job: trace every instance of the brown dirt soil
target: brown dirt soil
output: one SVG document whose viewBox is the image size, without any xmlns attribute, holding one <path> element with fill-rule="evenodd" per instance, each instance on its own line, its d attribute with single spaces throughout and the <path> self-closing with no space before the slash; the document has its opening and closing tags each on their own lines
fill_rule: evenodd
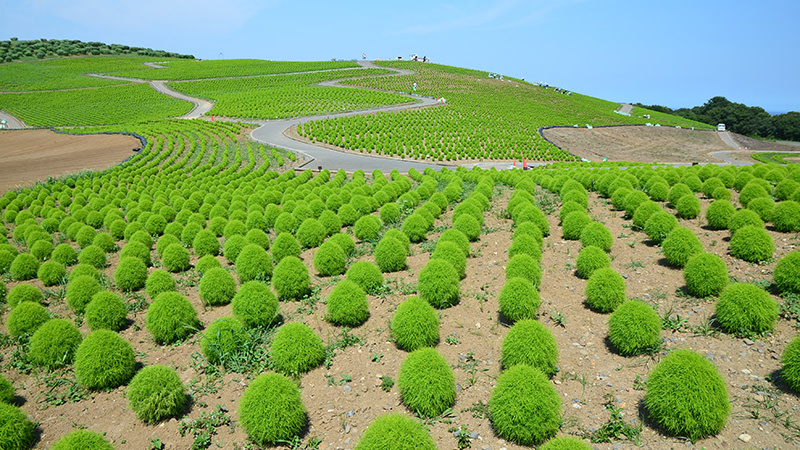
<svg viewBox="0 0 800 450">
<path fill-rule="evenodd" d="M 712 131 L 670 127 L 666 126 L 657 127 L 635 126 L 619 126 L 617 127 L 596 127 L 592 129 L 583 128 L 560 127 L 543 130 L 542 134 L 560 147 L 580 157 L 593 161 L 600 161 L 604 156 L 611 161 L 679 163 L 698 162 L 722 162 L 708 153 L 718 151 L 733 151 Z"/>
<path fill-rule="evenodd" d="M 786 152 L 796 152 L 800 151 L 800 147 L 789 143 L 785 143 L 761 140 L 738 134 L 731 133 L 735 141 L 739 143 L 744 148 L 746 148 L 750 151 L 763 151 Z"/>
<path fill-rule="evenodd" d="M 82 136 L 62 134 L 43 129 L 35 130 L 0 130 L 0 194 L 21 186 L 28 186 L 39 180 L 44 180 L 50 177 L 58 177 L 86 170 L 103 170 L 121 162 L 133 154 L 132 149 L 140 147 L 140 141 L 132 136 L 118 135 L 90 135 Z"/>
<path fill-rule="evenodd" d="M 564 425 L 558 435 L 580 435 L 599 429 L 611 416 L 605 405 L 608 395 L 623 412 L 624 421 L 635 426 L 645 423 L 640 438 L 644 448 L 680 448 L 691 446 L 683 439 L 665 435 L 646 418 L 641 383 L 668 350 L 687 347 L 711 359 L 726 382 L 733 412 L 721 433 L 694 443 L 697 448 L 787 448 L 800 443 L 800 429 L 794 424 L 800 401 L 775 375 L 780 367 L 780 355 L 797 332 L 797 322 L 781 318 L 773 332 L 752 341 L 700 328 L 714 313 L 714 299 L 695 299 L 682 294 L 682 270 L 667 266 L 658 248 L 605 200 L 590 193 L 589 214 L 606 224 L 616 239 L 611 252 L 612 267 L 627 278 L 627 295 L 653 304 L 661 314 L 683 322 L 677 331 L 662 331 L 663 349 L 654 355 L 627 358 L 617 355 L 607 342 L 607 315 L 595 313 L 584 306 L 585 281 L 573 274 L 580 242 L 563 240 L 556 208 L 549 216 L 551 231 L 543 246 L 540 322 L 552 332 L 559 348 L 559 372 L 551 380 L 561 399 Z M 197 336 L 171 346 L 157 346 L 145 328 L 146 293 L 137 294 L 142 303 L 129 314 L 132 323 L 120 334 L 133 345 L 139 362 L 145 365 L 160 363 L 175 367 L 195 400 L 184 415 L 149 427 L 138 420 L 128 406 L 123 387 L 106 392 L 86 393 L 78 401 L 57 405 L 47 404 L 46 395 L 65 392 L 68 386 L 47 387 L 52 374 L 35 369 L 28 374 L 9 367 L 15 346 L 0 348 L 3 375 L 13 382 L 25 412 L 41 431 L 37 448 L 47 448 L 77 426 L 104 433 L 117 449 L 147 449 L 152 438 L 159 438 L 167 449 L 189 449 L 193 439 L 178 432 L 179 422 L 194 419 L 222 404 L 233 424 L 219 427 L 211 448 L 244 448 L 247 437 L 238 423 L 238 402 L 254 374 L 227 373 L 218 378 L 204 370 Z M 478 242 L 472 243 L 459 304 L 440 311 L 440 341 L 437 348 L 454 370 L 458 395 L 451 415 L 431 422 L 429 428 L 439 449 L 458 448 L 451 429 L 463 425 L 478 435 L 471 448 L 510 449 L 524 448 L 500 438 L 482 413 L 501 372 L 500 347 L 509 327 L 499 319 L 497 297 L 504 283 L 513 223 L 502 215 L 512 192 L 502 187 L 485 216 L 485 228 Z M 396 384 L 388 393 L 381 389 L 381 375 L 396 379 L 406 354 L 392 343 L 389 324 L 397 306 L 416 291 L 417 278 L 442 230 L 451 225 L 452 209 L 441 216 L 425 242 L 412 245 L 407 270 L 385 274 L 387 293 L 369 297 L 371 315 L 365 324 L 349 332 L 360 337 L 362 344 L 338 350 L 330 368 L 320 367 L 303 375 L 299 381 L 310 424 L 302 439 L 321 438 L 320 449 L 352 449 L 373 419 L 390 411 L 414 416 L 402 403 Z M 799 236 L 768 230 L 777 245 L 772 263 L 748 264 L 729 255 L 727 231 L 708 231 L 702 218 L 679 221 L 697 234 L 706 250 L 723 257 L 731 277 L 741 281 L 770 282 L 776 261 L 797 248 Z M 285 321 L 303 321 L 313 328 L 328 345 L 343 332 L 327 322 L 324 300 L 340 277 L 315 277 L 312 248 L 301 255 L 319 292 L 312 301 L 280 303 L 280 312 Z M 196 269 L 174 275 L 180 291 L 191 301 L 205 326 L 222 316 L 232 315 L 231 306 L 203 307 L 198 294 Z M 64 300 L 63 288 L 48 288 L 47 305 L 51 312 L 70 319 L 77 319 Z M 356 260 L 373 260 L 371 243 L 358 243 Z M 636 448 L 623 438 L 617 442 L 592 444 L 599 449 Z M 104 276 L 110 281 L 119 256 L 112 253 Z M 55 374 L 57 379 L 75 380 L 71 368 Z M 563 326 L 553 321 L 560 313 L 564 318 Z M 20 283 L 6 279 L 9 290 Z M 740 438 L 744 433 L 751 437 L 747 445 Z M 4 325 L 9 312 L 3 311 L 0 320 Z M 81 332 L 88 335 L 87 325 L 81 324 Z M 702 217 L 710 202 L 704 199 Z M 128 297 L 129 304 L 136 304 L 137 297 Z M 220 256 L 224 268 L 233 268 Z M 158 267 L 157 253 L 152 253 Z"/>
</svg>

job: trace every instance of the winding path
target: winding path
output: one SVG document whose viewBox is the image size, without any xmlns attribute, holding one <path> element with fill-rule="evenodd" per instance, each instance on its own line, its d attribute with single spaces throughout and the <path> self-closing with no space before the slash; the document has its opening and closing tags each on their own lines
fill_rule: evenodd
<svg viewBox="0 0 800 450">
<path fill-rule="evenodd" d="M 6 121 L 5 125 L 5 129 L 22 129 L 28 127 L 21 120 L 14 116 L 4 111 L 5 110 L 0 110 L 0 119 L 4 119 Z"/>
</svg>

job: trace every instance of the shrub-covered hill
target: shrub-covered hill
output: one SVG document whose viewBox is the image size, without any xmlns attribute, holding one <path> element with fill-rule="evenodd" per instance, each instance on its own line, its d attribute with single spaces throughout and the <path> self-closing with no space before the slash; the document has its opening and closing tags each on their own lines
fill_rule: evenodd
<svg viewBox="0 0 800 450">
<path fill-rule="evenodd" d="M 0 61 L 7 62 L 23 59 L 58 57 L 86 55 L 134 55 L 164 58 L 177 58 L 194 59 L 193 55 L 186 55 L 148 48 L 134 47 L 118 44 L 107 44 L 99 42 L 83 42 L 79 40 L 40 39 L 36 40 L 19 40 L 16 36 L 6 40 L 0 41 Z"/>
</svg>

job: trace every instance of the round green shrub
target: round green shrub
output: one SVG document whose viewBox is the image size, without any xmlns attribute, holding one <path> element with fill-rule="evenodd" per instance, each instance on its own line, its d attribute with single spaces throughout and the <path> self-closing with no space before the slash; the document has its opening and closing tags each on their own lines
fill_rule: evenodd
<svg viewBox="0 0 800 450">
<path fill-rule="evenodd" d="M 204 229 L 197 232 L 192 242 L 193 249 L 198 256 L 211 255 L 215 256 L 219 254 L 220 246 L 217 238 L 213 232 Z"/>
<path fill-rule="evenodd" d="M 437 313 L 429 303 L 417 297 L 410 297 L 398 306 L 390 324 L 391 332 L 397 346 L 406 351 L 412 351 L 424 347 L 434 347 L 439 339 L 439 321 Z"/>
<path fill-rule="evenodd" d="M 420 242 L 424 240 L 429 229 L 429 224 L 427 221 L 419 212 L 415 212 L 407 217 L 402 224 L 402 232 L 409 238 L 410 242 Z"/>
<path fill-rule="evenodd" d="M 503 367 L 507 369 L 520 364 L 536 368 L 550 378 L 556 373 L 556 367 L 558 360 L 558 348 L 551 332 L 536 320 L 530 319 L 525 319 L 517 322 L 512 326 L 503 341 L 501 351 L 501 359 Z"/>
<path fill-rule="evenodd" d="M 0 274 L 3 274 L 9 271 L 10 267 L 12 263 L 15 258 L 15 254 L 5 249 L 0 248 Z"/>
<path fill-rule="evenodd" d="M 161 269 L 157 269 L 148 276 L 145 286 L 146 293 L 151 299 L 155 299 L 157 295 L 163 292 L 177 291 L 176 282 L 169 273 Z"/>
<path fill-rule="evenodd" d="M 193 334 L 201 324 L 191 303 L 182 295 L 177 292 L 163 292 L 157 296 L 149 306 L 146 315 L 145 322 L 147 330 L 152 334 L 155 341 L 159 344 L 170 344 L 183 339 Z"/>
<path fill-rule="evenodd" d="M 346 257 L 352 255 L 355 250 L 355 243 L 350 235 L 343 233 L 334 233 L 328 240 L 339 245 L 345 253 Z M 403 233 L 398 230 L 394 230 L 399 234 L 403 236 L 403 238 L 407 240 L 407 237 Z"/>
<path fill-rule="evenodd" d="M 760 185 L 754 182 L 750 182 L 740 191 L 739 198 L 740 203 L 744 208 L 752 199 L 759 197 L 769 197 L 769 193 Z"/>
<path fill-rule="evenodd" d="M 27 450 L 33 447 L 36 440 L 35 426 L 20 409 L 12 405 L 0 402 L 0 448 L 7 450 Z"/>
<path fill-rule="evenodd" d="M 127 391 L 127 398 L 131 408 L 139 419 L 148 424 L 152 424 L 171 417 L 176 417 L 184 412 L 187 402 L 187 392 L 175 369 L 162 365 L 152 365 L 139 370 L 130 382 Z"/>
<path fill-rule="evenodd" d="M 532 319 L 536 318 L 541 302 L 540 296 L 538 291 L 527 279 L 518 277 L 508 279 L 499 294 L 498 299 L 500 313 L 511 322 L 517 322 L 526 319 Z"/>
<path fill-rule="evenodd" d="M 562 224 L 566 216 L 573 212 L 581 212 L 586 213 L 586 206 L 579 204 L 575 202 L 570 201 L 562 204 L 562 205 L 559 211 L 559 220 Z"/>
<path fill-rule="evenodd" d="M 398 222 L 400 218 L 402 211 L 400 207 L 397 203 L 387 203 L 381 207 L 379 214 L 382 221 L 386 224 L 393 224 Z"/>
<path fill-rule="evenodd" d="M 670 190 L 667 199 L 671 205 L 675 206 L 682 197 L 686 195 L 693 195 L 693 191 L 685 184 L 681 183 L 676 183 Z"/>
<path fill-rule="evenodd" d="M 542 256 L 542 252 L 540 244 L 536 240 L 535 238 L 529 235 L 523 234 L 513 238 L 511 245 L 508 250 L 509 259 L 510 258 L 519 253 L 523 253 L 527 254 L 537 261 L 541 261 Z"/>
<path fill-rule="evenodd" d="M 69 281 L 66 291 L 66 299 L 69 306 L 77 313 L 83 313 L 87 304 L 91 301 L 93 295 L 102 290 L 102 288 L 97 280 L 93 277 L 86 275 L 81 275 Z"/>
<path fill-rule="evenodd" d="M 772 238 L 764 228 L 748 225 L 739 229 L 730 241 L 730 249 L 733 256 L 749 262 L 758 262 L 765 261 L 771 258 L 775 248 Z"/>
<path fill-rule="evenodd" d="M 431 259 L 423 268 L 419 273 L 418 290 L 420 298 L 427 301 L 436 308 L 446 308 L 459 302 L 460 290 L 459 283 L 460 279 L 457 272 L 449 262 L 441 259 Z"/>
<path fill-rule="evenodd" d="M 623 205 L 625 212 L 626 210 L 625 218 L 633 218 L 635 212 L 638 207 L 643 203 L 651 201 L 647 195 L 647 194 L 642 191 L 638 190 L 633 190 L 629 195 L 624 198 Z"/>
<path fill-rule="evenodd" d="M 354 236 L 360 241 L 373 241 L 377 239 L 382 227 L 381 221 L 376 217 L 369 214 L 358 219 L 355 223 L 353 229 Z"/>
<path fill-rule="evenodd" d="M 592 310 L 602 313 L 607 313 L 611 312 L 626 300 L 626 286 L 625 281 L 621 275 L 609 267 L 597 269 L 589 278 L 586 287 L 586 303 Z"/>
<path fill-rule="evenodd" d="M 283 232 L 278 234 L 272 244 L 271 249 L 273 260 L 277 263 L 286 257 L 290 256 L 299 257 L 301 250 L 300 245 L 292 234 Z"/>
<path fill-rule="evenodd" d="M 340 220 L 342 225 L 345 226 L 353 225 L 355 222 L 361 215 L 352 205 L 348 203 L 341 206 L 338 210 L 337 215 Z"/>
<path fill-rule="evenodd" d="M 628 187 L 619 187 L 611 193 L 610 199 L 613 207 L 617 210 L 624 210 L 624 200 L 633 190 Z"/>
<path fill-rule="evenodd" d="M 25 302 L 41 303 L 44 299 L 42 292 L 37 288 L 34 285 L 24 284 L 19 284 L 10 290 L 7 295 L 7 302 L 9 307 L 13 310 L 19 305 Z"/>
<path fill-rule="evenodd" d="M 14 280 L 24 281 L 36 278 L 39 267 L 39 262 L 31 253 L 19 253 L 12 262 L 10 268 L 10 272 Z"/>
<path fill-rule="evenodd" d="M 15 404 L 15 390 L 13 384 L 0 374 L 0 403 L 9 404 Z"/>
<path fill-rule="evenodd" d="M 232 301 L 232 310 L 235 317 L 245 326 L 249 328 L 268 326 L 274 322 L 278 313 L 278 301 L 267 285 L 258 281 L 250 281 L 242 284 Z"/>
<path fill-rule="evenodd" d="M 118 288 L 125 292 L 131 292 L 144 288 L 147 280 L 147 268 L 140 258 L 133 257 L 122 257 L 114 273 L 114 279 Z"/>
<path fill-rule="evenodd" d="M 240 282 L 243 283 L 254 280 L 267 282 L 271 277 L 273 268 L 271 258 L 265 249 L 256 244 L 247 244 L 239 254 L 236 260 L 236 269 Z"/>
<path fill-rule="evenodd" d="M 800 392 L 800 335 L 797 335 L 785 349 L 782 355 L 781 362 L 782 366 L 781 371 L 781 377 L 791 389 L 796 392 Z"/>
<path fill-rule="evenodd" d="M 565 216 L 562 225 L 562 231 L 564 239 L 571 240 L 578 240 L 584 227 L 586 227 L 592 220 L 585 212 L 579 211 L 573 211 Z"/>
<path fill-rule="evenodd" d="M 99 271 L 94 267 L 90 265 L 86 264 L 78 264 L 69 273 L 67 281 L 70 282 L 79 276 L 89 276 L 99 281 L 101 276 Z"/>
<path fill-rule="evenodd" d="M 131 344 L 113 331 L 101 329 L 93 332 L 86 337 L 77 348 L 74 365 L 76 378 L 79 384 L 91 390 L 96 390 L 117 387 L 126 383 L 132 378 L 135 372 L 135 355 Z"/>
<path fill-rule="evenodd" d="M 761 334 L 772 330 L 778 317 L 778 304 L 767 292 L 757 286 L 747 283 L 734 283 L 727 286 L 722 292 L 716 304 L 716 321 L 725 332 L 733 334 L 753 333 Z"/>
<path fill-rule="evenodd" d="M 39 327 L 34 333 L 30 341 L 29 354 L 31 361 L 50 370 L 70 365 L 74 358 L 75 352 L 82 340 L 82 336 L 80 332 L 72 322 L 65 319 L 50 319 Z"/>
<path fill-rule="evenodd" d="M 732 237 L 740 228 L 751 225 L 761 228 L 765 225 L 758 215 L 758 214 L 751 210 L 746 209 L 742 209 L 733 214 L 728 221 L 728 227 Z"/>
<path fill-rule="evenodd" d="M 576 260 L 576 273 L 580 278 L 587 279 L 598 269 L 605 267 L 610 267 L 610 259 L 606 252 L 602 249 L 594 246 L 588 246 L 581 249 Z"/>
<path fill-rule="evenodd" d="M 493 428 L 502 438 L 515 443 L 528 446 L 540 444 L 555 435 L 561 426 L 561 399 L 547 377 L 539 370 L 520 363 L 507 370 L 499 376 L 489 401 L 490 418 Z"/>
<path fill-rule="evenodd" d="M 550 232 L 549 223 L 546 216 L 540 209 L 532 205 L 523 209 L 515 220 L 515 225 L 518 226 L 522 223 L 529 221 L 537 225 L 540 229 L 543 236 L 549 236 Z"/>
<path fill-rule="evenodd" d="M 272 361 L 276 370 L 288 375 L 293 375 L 306 372 L 318 366 L 324 361 L 325 351 L 322 341 L 316 333 L 306 324 L 297 322 L 291 322 L 280 327 L 276 333 L 271 346 Z"/>
<path fill-rule="evenodd" d="M 747 208 L 757 213 L 761 220 L 765 222 L 772 221 L 773 212 L 775 207 L 774 201 L 770 198 L 766 197 L 757 197 L 750 202 L 747 206 Z"/>
<path fill-rule="evenodd" d="M 585 442 L 573 437 L 563 436 L 558 438 L 551 439 L 538 448 L 541 450 L 592 450 L 591 446 Z"/>
<path fill-rule="evenodd" d="M 773 210 L 772 217 L 772 221 L 777 231 L 784 232 L 796 232 L 800 231 L 800 203 L 789 200 L 788 199 L 777 204 Z"/>
<path fill-rule="evenodd" d="M 704 251 L 701 242 L 693 232 L 687 228 L 678 226 L 668 234 L 666 239 L 662 243 L 662 247 L 665 258 L 669 264 L 675 267 L 684 267 L 688 260 L 693 256 Z"/>
<path fill-rule="evenodd" d="M 314 269 L 322 276 L 330 276 L 344 273 L 347 259 L 345 253 L 338 244 L 330 240 L 328 240 L 321 245 L 314 255 Z"/>
<path fill-rule="evenodd" d="M 85 314 L 85 319 L 89 328 L 93 331 L 101 329 L 108 329 L 114 331 L 120 331 L 127 325 L 127 306 L 121 297 L 117 294 L 107 291 L 101 291 L 94 294 L 91 301 L 86 305 Z"/>
<path fill-rule="evenodd" d="M 221 263 L 215 256 L 211 255 L 206 255 L 199 258 L 195 266 L 196 270 L 203 276 L 209 270 L 213 268 L 217 268 L 221 267 Z"/>
<path fill-rule="evenodd" d="M 258 245 L 266 250 L 269 250 L 270 246 L 269 238 L 265 232 L 259 229 L 250 229 L 245 236 L 245 242 L 248 244 L 254 244 Z"/>
<path fill-rule="evenodd" d="M 647 383 L 647 391 L 643 401 L 651 418 L 667 432 L 674 435 L 687 437 L 694 441 L 717 433 L 724 427 L 730 412 L 730 404 L 725 380 L 717 371 L 714 365 L 700 355 L 688 350 L 676 350 L 665 358 L 651 371 Z"/>
<path fill-rule="evenodd" d="M 683 273 L 688 292 L 692 295 L 700 298 L 717 295 L 728 285 L 728 271 L 725 262 L 718 256 L 706 252 L 702 252 L 690 258 L 684 267 Z"/>
<path fill-rule="evenodd" d="M 541 281 L 541 269 L 537 261 L 529 255 L 525 254 L 517 254 L 510 258 L 505 270 L 506 279 L 521 277 L 526 279 L 531 282 L 534 286 L 538 287 Z"/>
<path fill-rule="evenodd" d="M 194 222 L 189 222 L 184 228 L 181 233 L 180 238 L 182 242 L 186 245 L 193 245 L 194 240 L 199 232 L 203 230 L 204 225 Z"/>
<path fill-rule="evenodd" d="M 793 251 L 780 259 L 775 267 L 773 274 L 773 279 L 779 292 L 800 293 L 800 251 Z"/>
<path fill-rule="evenodd" d="M 47 287 L 63 283 L 66 278 L 66 269 L 62 264 L 56 261 L 50 260 L 45 262 L 38 268 L 37 275 L 38 279 L 42 281 L 43 285 Z"/>
<path fill-rule="evenodd" d="M 654 184 L 649 188 L 647 192 L 649 196 L 652 200 L 662 202 L 667 200 L 670 190 L 670 186 L 666 183 L 660 182 Z"/>
<path fill-rule="evenodd" d="M 720 230 L 728 228 L 728 223 L 731 217 L 736 211 L 735 207 L 727 200 L 720 199 L 712 202 L 706 210 L 706 219 L 710 227 L 716 230 Z"/>
<path fill-rule="evenodd" d="M 398 386 L 402 401 L 410 410 L 424 417 L 433 417 L 437 416 L 455 404 L 456 397 L 455 380 L 452 370 L 445 359 L 434 348 L 425 347 L 412 351 L 408 355 L 402 364 L 398 378 Z"/>
<path fill-rule="evenodd" d="M 673 215 L 664 211 L 663 211 L 652 214 L 645 224 L 644 230 L 648 237 L 656 243 L 660 245 L 670 232 L 678 226 L 678 221 Z"/>
<path fill-rule="evenodd" d="M 190 252 L 179 243 L 174 243 L 167 246 L 164 250 L 162 257 L 162 263 L 165 269 L 171 272 L 182 272 L 190 268 Z"/>
<path fill-rule="evenodd" d="M 48 240 L 36 240 L 30 248 L 30 253 L 39 261 L 44 261 L 50 257 L 54 249 L 52 243 Z"/>
<path fill-rule="evenodd" d="M 355 282 L 347 280 L 338 282 L 329 295 L 327 301 L 327 318 L 331 323 L 341 326 L 355 327 L 364 323 L 369 316 L 369 306 L 367 300 L 366 294 L 362 288 Z"/>
<path fill-rule="evenodd" d="M 229 272 L 222 268 L 211 268 L 204 274 L 199 283 L 199 294 L 201 299 L 205 305 L 216 306 L 228 304 L 232 299 L 236 291 L 236 283 L 233 277 Z"/>
<path fill-rule="evenodd" d="M 319 246 L 325 238 L 327 231 L 323 225 L 317 220 L 313 218 L 308 218 L 303 221 L 297 229 L 296 236 L 297 241 L 305 248 L 311 248 Z"/>
<path fill-rule="evenodd" d="M 292 256 L 287 256 L 278 263 L 273 272 L 272 283 L 278 295 L 278 299 L 282 301 L 292 301 L 299 300 L 310 292 L 310 277 L 307 268 L 299 258 Z"/>
<path fill-rule="evenodd" d="M 220 216 L 216 216 L 211 218 L 208 223 L 208 230 L 213 233 L 216 237 L 220 237 L 223 235 L 224 229 L 228 222 L 227 222 L 226 218 Z"/>
<path fill-rule="evenodd" d="M 394 272 L 406 269 L 407 251 L 403 244 L 395 238 L 388 236 L 384 236 L 376 246 L 373 253 L 376 263 L 382 272 Z"/>
<path fill-rule="evenodd" d="M 658 348 L 661 341 L 660 334 L 662 322 L 656 311 L 650 306 L 640 301 L 631 300 L 623 303 L 617 307 L 609 317 L 608 325 L 609 331 L 609 340 L 616 350 L 623 356 L 631 356 L 653 351 Z"/>
<path fill-rule="evenodd" d="M 450 263 L 456 271 L 457 274 L 460 280 L 466 276 L 466 256 L 456 243 L 446 241 L 439 241 L 436 246 L 431 256 L 431 259 L 441 259 Z"/>
<path fill-rule="evenodd" d="M 470 242 L 474 242 L 478 240 L 481 232 L 481 223 L 471 215 L 467 214 L 463 214 L 456 219 L 453 223 L 453 228 L 460 231 L 468 238 Z"/>
<path fill-rule="evenodd" d="M 378 417 L 366 430 L 356 446 L 355 450 L 378 450 L 382 449 L 405 450 L 436 450 L 436 445 L 424 426 L 420 422 L 396 413 Z"/>
<path fill-rule="evenodd" d="M 128 239 L 129 243 L 133 242 L 137 242 L 143 245 L 148 251 L 152 249 L 154 242 L 153 237 L 144 230 L 138 230 L 131 235 Z"/>
<path fill-rule="evenodd" d="M 678 216 L 684 219 L 691 219 L 695 218 L 699 215 L 700 211 L 700 202 L 698 198 L 693 195 L 688 195 L 682 197 L 678 202 L 676 206 Z"/>
<path fill-rule="evenodd" d="M 379 268 L 374 264 L 368 261 L 358 261 L 351 266 L 347 271 L 346 275 L 346 279 L 358 284 L 367 294 L 375 295 L 380 292 L 384 282 L 383 274 Z"/>
<path fill-rule="evenodd" d="M 116 248 L 116 243 L 114 239 L 110 234 L 106 233 L 98 233 L 91 243 L 91 244 L 99 247 L 107 253 L 113 252 Z"/>
<path fill-rule="evenodd" d="M 292 380 L 280 374 L 272 373 L 265 373 L 255 378 L 250 384 L 242 396 L 239 406 L 239 416 L 241 425 L 251 439 L 259 445 L 264 446 L 270 446 L 283 442 L 291 441 L 299 434 L 306 425 L 306 411 L 302 402 L 300 389 Z"/>
<path fill-rule="evenodd" d="M 79 264 L 87 264 L 98 269 L 105 269 L 107 262 L 105 252 L 99 247 L 92 245 L 90 245 L 82 249 L 78 257 Z"/>
<path fill-rule="evenodd" d="M 613 244 L 613 237 L 611 233 L 603 223 L 595 221 L 593 221 L 584 227 L 580 235 L 580 241 L 583 247 L 594 246 L 599 248 L 606 252 L 610 251 Z"/>
<path fill-rule="evenodd" d="M 75 242 L 82 248 L 92 244 L 97 234 L 94 228 L 88 225 L 83 225 L 80 229 L 76 235 Z"/>
<path fill-rule="evenodd" d="M 112 450 L 115 448 L 100 434 L 83 429 L 77 429 L 63 437 L 53 444 L 50 450 Z"/>
<path fill-rule="evenodd" d="M 66 266 L 70 266 L 75 264 L 78 260 L 78 254 L 74 248 L 70 244 L 62 243 L 55 247 L 51 255 L 51 259 L 60 263 Z"/>
<path fill-rule="evenodd" d="M 140 259 L 146 267 L 152 265 L 150 248 L 148 247 L 140 241 L 134 240 L 125 245 L 120 252 L 120 259 L 131 257 L 134 257 Z"/>
<path fill-rule="evenodd" d="M 515 227 L 512 236 L 512 240 L 516 238 L 521 235 L 528 235 L 534 238 L 541 248 L 543 241 L 543 236 L 540 228 L 531 222 L 525 222 Z"/>
<path fill-rule="evenodd" d="M 26 334 L 33 334 L 39 327 L 50 319 L 47 308 L 38 303 L 32 302 L 24 302 L 19 304 L 10 311 L 6 320 L 6 326 L 10 335 L 16 337 Z"/>
<path fill-rule="evenodd" d="M 461 231 L 451 228 L 450 228 L 442 232 L 437 242 L 451 242 L 455 243 L 464 254 L 465 256 L 469 256 L 470 250 L 470 246 L 469 239 Z M 535 225 L 531 224 L 534 228 L 538 230 L 538 229 Z"/>
<path fill-rule="evenodd" d="M 236 318 L 227 316 L 219 318 L 209 325 L 204 331 L 200 340 L 200 347 L 203 354 L 210 363 L 215 364 L 223 363 L 225 357 L 231 358 L 240 353 L 244 346 L 247 345 L 247 335 L 242 325 Z"/>
</svg>

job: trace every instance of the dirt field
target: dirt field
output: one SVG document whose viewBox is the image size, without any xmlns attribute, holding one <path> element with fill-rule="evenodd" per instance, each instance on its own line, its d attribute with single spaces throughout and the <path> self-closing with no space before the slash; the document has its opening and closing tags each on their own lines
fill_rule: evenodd
<svg viewBox="0 0 800 450">
<path fill-rule="evenodd" d="M 734 150 L 729 147 L 712 131 L 703 131 L 670 127 L 620 126 L 622 127 L 572 128 L 554 128 L 543 130 L 543 135 L 560 147 L 578 156 L 594 161 L 600 161 L 604 156 L 612 161 L 680 163 L 701 162 L 723 162 L 709 154 L 713 152 Z"/>
<path fill-rule="evenodd" d="M 28 186 L 39 180 L 45 180 L 49 177 L 57 177 L 85 170 L 103 170 L 121 162 L 132 155 L 132 149 L 141 146 L 140 141 L 132 136 L 114 135 L 101 135 L 75 136 L 56 133 L 49 130 L 8 130 L 0 131 L 0 194 L 20 186 Z"/>
</svg>

